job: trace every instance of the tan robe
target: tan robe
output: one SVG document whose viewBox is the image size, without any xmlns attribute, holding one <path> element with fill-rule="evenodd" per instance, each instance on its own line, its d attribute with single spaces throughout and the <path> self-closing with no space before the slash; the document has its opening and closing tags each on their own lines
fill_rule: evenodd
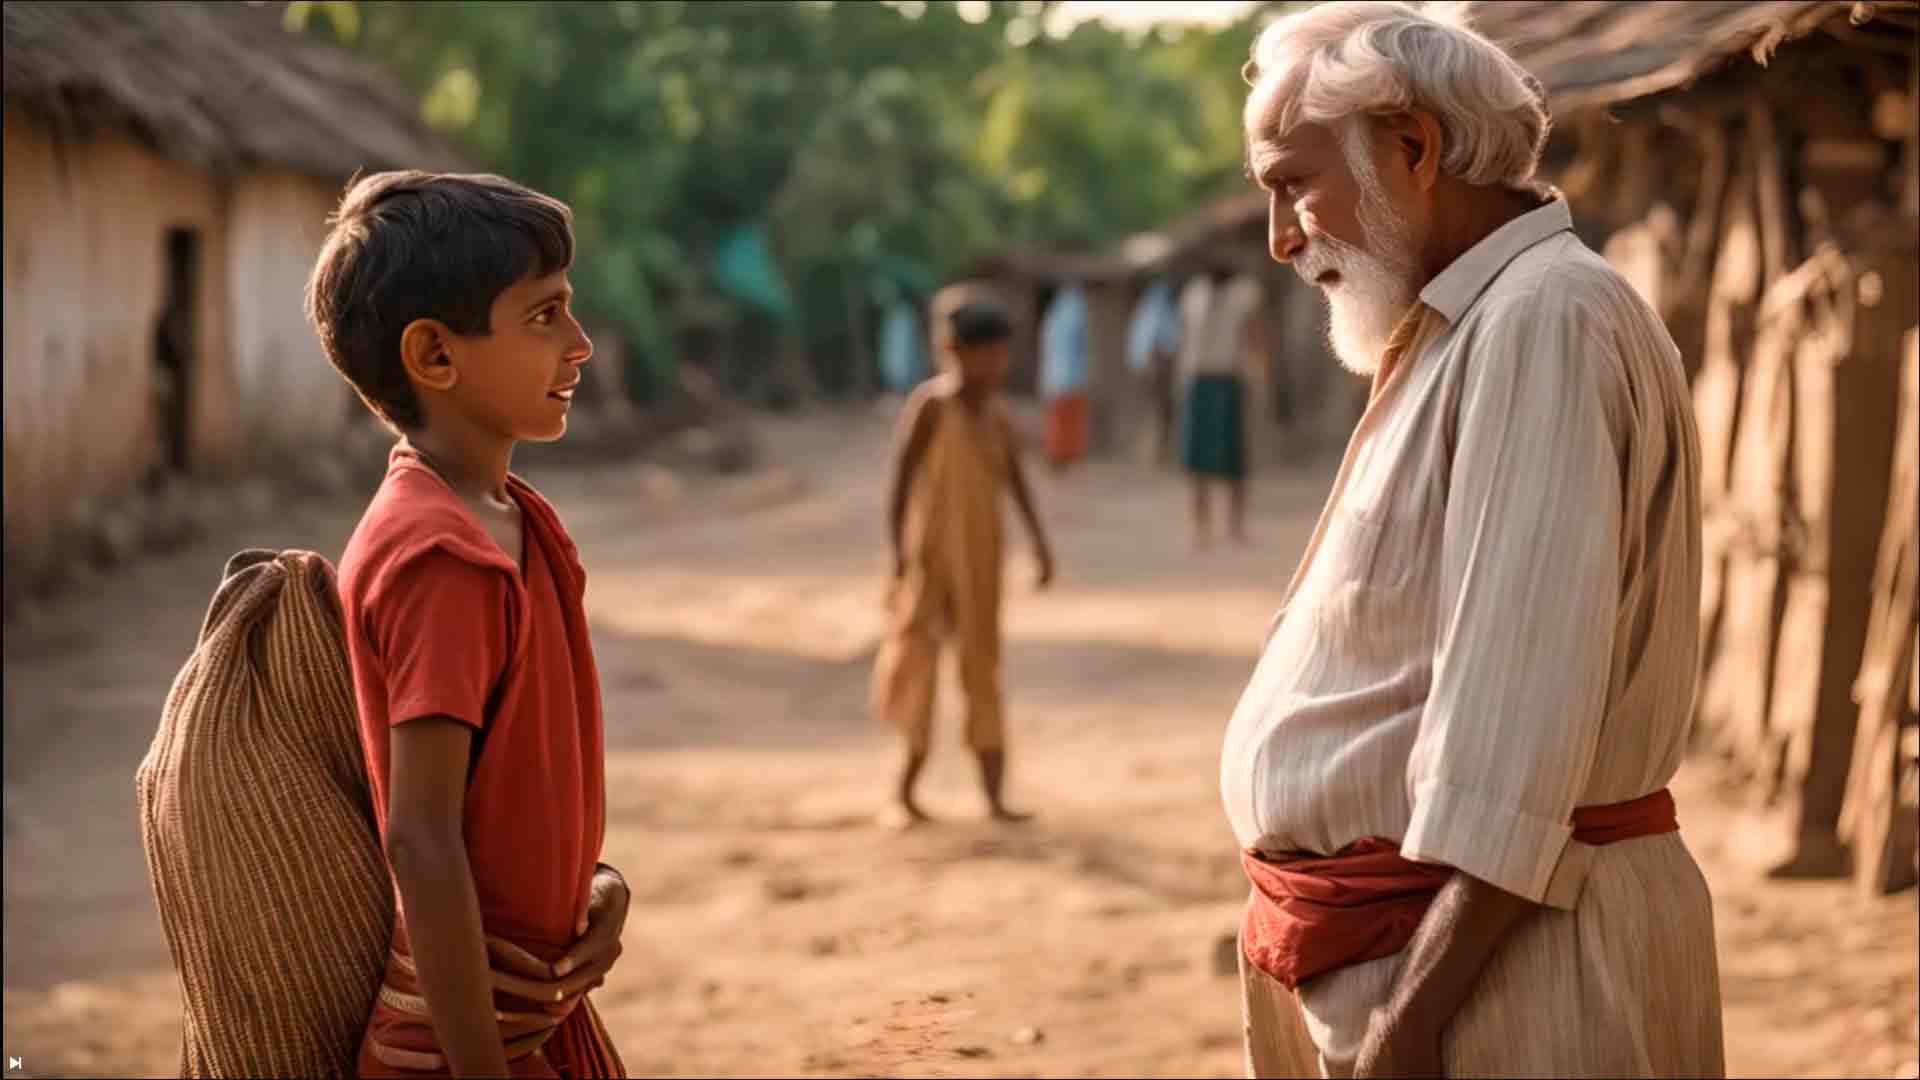
<svg viewBox="0 0 1920 1080">
<path fill-rule="evenodd" d="M 974 750 L 1000 749 L 1003 743 L 999 670 L 1000 637 L 999 614 L 1002 548 L 1001 491 L 1008 472 L 1008 424 L 996 403 L 975 414 L 956 395 L 943 375 L 924 406 L 935 411 L 932 435 L 911 479 L 903 539 L 907 573 L 892 594 L 889 632 L 876 660 L 871 702 L 875 716 L 898 727 L 913 750 L 924 752 L 929 744 L 940 643 L 949 638 L 958 650 L 961 685 L 967 701 L 967 740 Z"/>
</svg>

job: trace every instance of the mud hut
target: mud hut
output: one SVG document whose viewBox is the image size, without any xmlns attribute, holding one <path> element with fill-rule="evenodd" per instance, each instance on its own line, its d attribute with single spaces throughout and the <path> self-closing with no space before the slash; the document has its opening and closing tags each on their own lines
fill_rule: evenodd
<svg viewBox="0 0 1920 1080">
<path fill-rule="evenodd" d="M 315 446 L 333 454 L 357 412 L 348 391 L 322 358 L 302 315 L 301 290 L 343 182 L 357 170 L 408 166 L 452 168 L 458 160 L 416 123 L 413 103 L 353 57 L 283 30 L 281 5 L 170 3 L 9 3 L 4 5 L 4 344 L 5 580 L 8 606 L 86 555 L 129 547 L 145 497 L 185 474 L 216 483 L 277 470 Z"/>
<path fill-rule="evenodd" d="M 994 283 L 1015 309 L 1016 337 L 1010 388 L 1017 393 L 1032 393 L 1037 378 L 1038 320 L 1057 291 L 1075 282 L 1086 288 L 1090 310 L 1090 367 L 1093 449 L 1100 454 L 1131 454 L 1150 444 L 1146 387 L 1127 370 L 1125 352 L 1127 328 L 1136 303 L 1154 278 L 1251 273 L 1262 278 L 1268 287 L 1267 340 L 1275 343 L 1267 367 L 1249 374 L 1249 452 L 1257 461 L 1296 457 L 1341 444 L 1364 405 L 1365 382 L 1345 373 L 1326 344 L 1324 305 L 1317 293 L 1268 256 L 1266 196 L 1250 191 L 1223 197 L 1161 227 L 1129 236 L 1105 252 L 1080 254 L 1013 249 L 979 261 L 972 269 L 974 276 Z"/>
<path fill-rule="evenodd" d="M 1550 160 L 1583 234 L 1626 272 L 1669 323 L 1691 374 L 1702 441 L 1706 527 L 1702 682 L 1697 704 L 1699 744 L 1772 803 L 1789 802 L 1798 821 L 1798 851 L 1782 873 L 1841 873 L 1849 859 L 1840 829 L 1843 808 L 1862 884 L 1881 889 L 1912 881 L 1915 755 L 1913 495 L 1916 430 L 1912 367 L 1920 303 L 1920 135 L 1915 121 L 1920 82 L 1920 4 L 1910 2 L 1600 3 L 1518 0 L 1469 5 L 1476 28 L 1504 44 L 1547 86 L 1557 124 Z"/>
</svg>

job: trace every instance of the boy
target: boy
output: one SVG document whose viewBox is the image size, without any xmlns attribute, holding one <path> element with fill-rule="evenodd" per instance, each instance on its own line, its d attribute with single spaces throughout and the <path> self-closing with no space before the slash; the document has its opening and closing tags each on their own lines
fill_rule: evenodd
<svg viewBox="0 0 1920 1080">
<path fill-rule="evenodd" d="M 628 898 L 624 880 L 596 862 L 604 829 L 602 720 L 596 674 L 582 606 L 584 576 L 574 546 L 549 503 L 507 469 L 516 442 L 558 440 L 591 343 L 570 311 L 571 212 L 564 204 L 497 177 L 396 172 L 365 177 L 348 187 L 308 285 L 307 308 L 328 358 L 373 412 L 400 435 L 384 479 L 342 556 L 339 579 L 348 647 L 377 822 L 397 890 L 392 956 L 366 1027 L 359 1063 L 361 1076 L 624 1076 L 621 1064 L 585 996 L 617 958 Z"/>
<path fill-rule="evenodd" d="M 1004 309 L 982 296 L 961 294 L 950 312 L 935 311 L 933 334 L 943 371 L 913 391 L 899 424 L 902 435 L 889 506 L 893 567 L 891 627 L 876 660 L 872 695 L 875 715 L 899 727 L 908 745 L 894 805 L 882 820 L 900 828 L 930 820 L 914 800 L 914 787 L 927 757 L 941 637 L 953 637 L 959 652 L 961 679 L 967 701 L 967 739 L 977 755 L 991 817 L 1014 822 L 1027 816 L 1008 810 L 1002 799 L 1005 759 L 998 668 L 1000 646 L 999 603 L 1002 547 L 1000 505 L 1003 490 L 1009 488 L 1031 534 L 1039 566 L 1038 587 L 1044 588 L 1054 575 L 1052 557 L 1016 455 L 1010 424 L 997 395 L 1007 370 L 1011 327 Z"/>
</svg>

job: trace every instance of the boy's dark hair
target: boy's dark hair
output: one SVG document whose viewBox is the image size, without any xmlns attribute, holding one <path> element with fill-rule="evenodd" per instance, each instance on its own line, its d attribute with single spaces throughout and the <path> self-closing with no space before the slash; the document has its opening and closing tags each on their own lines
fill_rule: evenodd
<svg viewBox="0 0 1920 1080">
<path fill-rule="evenodd" d="M 1011 320 L 1005 308 L 992 300 L 972 299 L 963 303 L 953 310 L 948 317 L 951 343 L 956 347 L 976 346 L 1009 340 L 1013 334 Z"/>
<path fill-rule="evenodd" d="M 489 309 L 500 294 L 522 278 L 556 273 L 570 266 L 574 250 L 571 211 L 564 203 L 497 176 L 481 174 L 436 174 L 410 170 L 378 173 L 351 181 L 336 212 L 305 292 L 306 313 L 329 360 L 375 414 L 397 429 L 417 428 L 425 418 L 400 360 L 402 331 L 417 318 L 433 318 L 464 336 L 489 334 Z"/>
</svg>

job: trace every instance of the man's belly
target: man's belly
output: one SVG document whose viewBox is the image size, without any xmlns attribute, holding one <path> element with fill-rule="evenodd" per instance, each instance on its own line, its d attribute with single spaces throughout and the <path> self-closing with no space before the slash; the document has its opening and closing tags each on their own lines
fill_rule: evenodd
<svg viewBox="0 0 1920 1080">
<path fill-rule="evenodd" d="M 1412 813 L 1404 777 L 1430 680 L 1426 669 L 1369 670 L 1363 665 L 1337 664 L 1289 623 L 1285 620 L 1258 664 L 1228 726 L 1221 759 L 1221 786 L 1224 808 L 1239 845 L 1272 852 L 1309 851 L 1327 854 L 1362 836 L 1402 837 Z"/>
</svg>

